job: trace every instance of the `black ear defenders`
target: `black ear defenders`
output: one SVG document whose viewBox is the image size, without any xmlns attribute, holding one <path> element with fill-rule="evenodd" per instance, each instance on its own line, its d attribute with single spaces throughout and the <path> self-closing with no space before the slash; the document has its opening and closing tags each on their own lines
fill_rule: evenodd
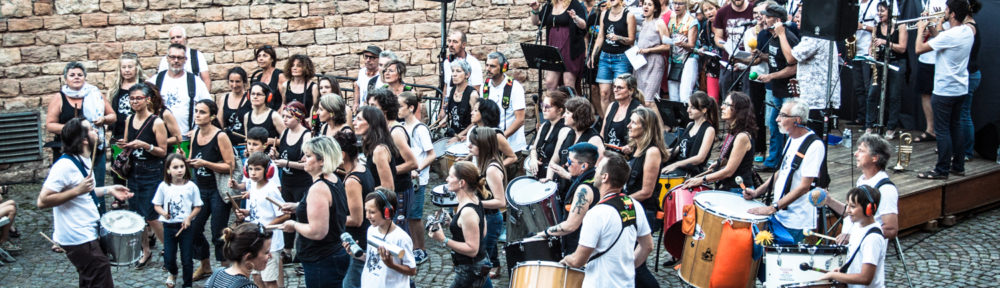
<svg viewBox="0 0 1000 288">
<path fill-rule="evenodd" d="M 383 202 L 384 204 L 383 215 L 385 219 L 392 219 L 391 215 L 394 213 L 394 205 L 388 201 L 386 196 L 382 191 L 378 190 L 373 191 L 378 195 Z"/>
</svg>

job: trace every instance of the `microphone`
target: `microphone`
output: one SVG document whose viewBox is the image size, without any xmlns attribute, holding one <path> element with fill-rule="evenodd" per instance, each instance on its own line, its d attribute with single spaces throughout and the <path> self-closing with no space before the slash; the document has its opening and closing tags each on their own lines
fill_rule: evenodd
<svg viewBox="0 0 1000 288">
<path fill-rule="evenodd" d="M 358 245 L 350 234 L 346 232 L 345 232 L 340 235 L 340 239 L 344 242 L 349 243 L 350 253 L 354 257 L 360 257 L 362 256 L 364 252 L 359 245 Z"/>
<path fill-rule="evenodd" d="M 814 271 L 822 273 L 826 273 L 829 271 L 822 269 L 813 267 L 808 263 L 807 263 L 804 262 L 799 265 L 800 270 L 805 271 Z"/>
<path fill-rule="evenodd" d="M 769 30 L 771 30 L 775 28 L 776 26 L 781 25 L 785 26 L 786 27 L 795 27 L 798 25 L 793 21 L 785 21 L 787 22 L 782 22 L 776 23 L 772 26 L 768 27 Z"/>
<path fill-rule="evenodd" d="M 743 27 L 754 26 L 758 24 L 758 21 L 756 20 L 750 20 L 752 21 L 745 22 L 739 25 L 739 27 Z"/>
</svg>

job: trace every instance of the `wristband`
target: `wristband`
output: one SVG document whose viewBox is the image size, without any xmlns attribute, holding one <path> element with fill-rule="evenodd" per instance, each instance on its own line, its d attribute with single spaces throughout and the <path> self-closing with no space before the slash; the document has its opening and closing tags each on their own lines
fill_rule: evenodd
<svg viewBox="0 0 1000 288">
<path fill-rule="evenodd" d="M 155 146 L 151 143 L 148 145 L 150 146 L 149 151 L 153 151 L 155 148 Z"/>
<path fill-rule="evenodd" d="M 543 230 L 545 236 L 547 237 L 551 237 L 551 236 L 548 231 L 548 228 L 547 228 Z"/>
<path fill-rule="evenodd" d="M 448 238 L 445 238 L 441 245 L 443 246 L 441 247 L 447 247 L 447 244 L 449 240 Z"/>
</svg>

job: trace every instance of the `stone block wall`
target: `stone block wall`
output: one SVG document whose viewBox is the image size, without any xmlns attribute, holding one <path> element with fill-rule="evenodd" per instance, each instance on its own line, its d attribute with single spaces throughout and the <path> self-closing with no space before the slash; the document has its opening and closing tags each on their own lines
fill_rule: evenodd
<svg viewBox="0 0 1000 288">
<path fill-rule="evenodd" d="M 169 43 L 167 30 L 177 24 L 186 28 L 190 46 L 203 52 L 211 74 L 213 95 L 221 96 L 228 90 L 224 75 L 229 68 L 239 66 L 250 72 L 257 69 L 253 49 L 263 45 L 275 45 L 280 68 L 291 54 L 307 54 L 312 58 L 318 73 L 356 77 L 361 62 L 357 52 L 372 44 L 394 51 L 408 64 L 404 82 L 437 86 L 437 65 L 441 42 L 441 3 L 423 0 L 286 0 L 282 1 L 264 0 L 0 0 L 0 108 L 3 112 L 33 110 L 43 112 L 49 100 L 60 89 L 62 68 L 70 61 L 81 61 L 87 69 L 87 81 L 105 90 L 117 77 L 118 58 L 123 51 L 137 53 L 146 76 L 152 76 Z M 535 27 L 528 18 L 528 0 L 459 0 L 449 4 L 450 29 L 468 32 L 469 51 L 482 61 L 489 52 L 501 51 L 511 59 L 510 75 L 521 81 L 527 90 L 536 91 L 537 74 L 527 69 L 518 43 L 535 41 Z M 14 179 L 13 169 L 48 166 L 40 163 L 0 167 L 0 183 Z M 25 181 L 24 175 L 18 174 L 16 180 Z"/>
</svg>

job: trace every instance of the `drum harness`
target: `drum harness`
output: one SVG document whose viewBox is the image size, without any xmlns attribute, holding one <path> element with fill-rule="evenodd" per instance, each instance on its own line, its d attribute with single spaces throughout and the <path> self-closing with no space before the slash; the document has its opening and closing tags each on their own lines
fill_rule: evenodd
<svg viewBox="0 0 1000 288">
<path fill-rule="evenodd" d="M 608 205 L 616 209 L 622 221 L 622 227 L 618 235 L 609 247 L 609 248 L 594 255 L 588 259 L 587 264 L 602 256 L 612 249 L 613 249 L 623 233 L 625 228 L 631 226 L 635 226 L 637 229 L 636 214 L 636 210 L 631 198 L 620 192 L 619 193 L 606 196 L 598 203 L 598 205 L 603 204 Z"/>
<path fill-rule="evenodd" d="M 859 242 L 858 247 L 854 252 L 846 263 L 840 267 L 839 272 L 843 273 L 847 273 L 848 270 L 858 253 L 862 248 L 861 246 L 867 237 L 872 234 L 877 234 L 884 237 L 883 233 L 879 227 L 874 227 L 869 229 Z"/>
<path fill-rule="evenodd" d="M 77 167 L 84 178 L 84 179 L 88 176 L 88 172 L 86 168 L 83 164 L 81 160 L 73 156 L 66 154 L 60 155 L 60 159 L 68 159 L 72 161 Z M 101 251 L 106 254 L 108 249 L 103 242 L 98 239 L 98 241 Z M 102 229 L 100 220 L 98 220 L 96 226 L 98 238 L 100 238 L 100 233 Z M 97 199 L 95 190 L 91 190 L 89 193 L 92 199 Z M 93 201 L 99 201 L 95 200 Z"/>
</svg>

